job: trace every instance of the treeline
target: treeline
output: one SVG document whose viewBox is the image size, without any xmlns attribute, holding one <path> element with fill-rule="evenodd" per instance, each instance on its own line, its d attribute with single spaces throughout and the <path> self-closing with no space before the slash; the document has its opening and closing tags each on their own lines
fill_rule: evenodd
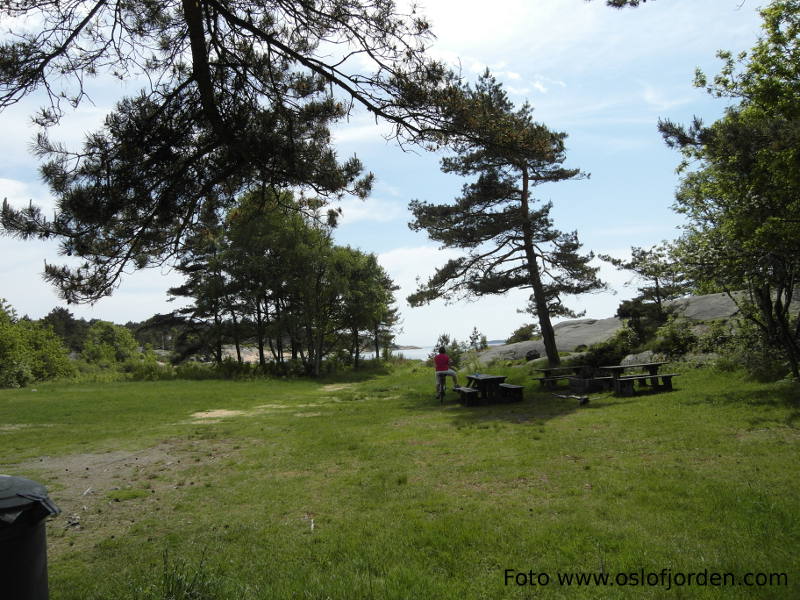
<svg viewBox="0 0 800 600">
<path fill-rule="evenodd" d="M 368 347 L 378 357 L 392 345 L 398 315 L 393 307 L 395 286 L 374 255 L 334 244 L 331 238 L 331 227 L 323 223 L 314 211 L 297 211 L 298 203 L 290 192 L 268 191 L 246 194 L 222 217 L 215 213 L 205 217 L 203 225 L 189 240 L 183 259 L 176 268 L 186 277 L 184 285 L 168 290 L 172 296 L 192 299 L 191 305 L 145 324 L 140 329 L 170 325 L 182 330 L 177 340 L 179 360 L 190 354 L 207 351 L 215 363 L 223 363 L 223 347 L 231 344 L 235 349 L 237 362 L 243 362 L 242 347 L 250 344 L 257 349 L 259 366 L 282 372 L 296 370 L 299 364 L 305 374 L 321 375 L 324 359 L 345 361 L 358 368 L 363 350 Z"/>
<path fill-rule="evenodd" d="M 58 378 L 66 378 L 89 372 L 132 370 L 149 357 L 154 360 L 154 356 L 143 351 L 129 329 L 106 321 L 77 319 L 66 309 L 57 307 L 41 320 L 32 320 L 26 316 L 20 318 L 14 308 L 0 298 L 0 387 L 22 387 L 32 382 Z"/>
<path fill-rule="evenodd" d="M 331 228 L 323 223 L 315 212 L 300 212 L 290 192 L 246 194 L 223 216 L 207 215 L 177 268 L 185 277 L 184 284 L 169 290 L 170 296 L 188 298 L 192 303 L 167 315 L 156 315 L 142 322 L 127 322 L 124 327 L 104 321 L 76 319 L 68 309 L 57 307 L 39 321 L 18 317 L 12 306 L 2 305 L 0 332 L 1 386 L 20 387 L 29 382 L 101 370 L 141 373 L 146 378 L 165 377 L 175 373 L 167 363 L 178 364 L 194 359 L 212 362 L 216 367 L 226 366 L 222 374 L 253 373 L 253 367 L 244 364 L 245 348 L 256 348 L 258 372 L 282 375 L 318 375 L 344 365 L 361 366 L 365 348 L 378 357 L 388 355 L 398 318 L 393 293 L 397 289 L 374 255 L 332 243 Z M 226 357 L 225 346 L 235 347 L 235 359 Z"/>
</svg>

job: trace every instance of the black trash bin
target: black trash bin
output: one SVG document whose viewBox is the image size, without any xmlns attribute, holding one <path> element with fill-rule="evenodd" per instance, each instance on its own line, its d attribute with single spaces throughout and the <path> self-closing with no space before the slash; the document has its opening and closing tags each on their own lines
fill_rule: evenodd
<svg viewBox="0 0 800 600">
<path fill-rule="evenodd" d="M 51 501 L 44 486 L 28 479 L 4 475 L 0 475 L 0 597 L 12 600 L 47 600 L 48 594 L 45 518 L 50 515 L 59 514 L 59 510 Z"/>
</svg>

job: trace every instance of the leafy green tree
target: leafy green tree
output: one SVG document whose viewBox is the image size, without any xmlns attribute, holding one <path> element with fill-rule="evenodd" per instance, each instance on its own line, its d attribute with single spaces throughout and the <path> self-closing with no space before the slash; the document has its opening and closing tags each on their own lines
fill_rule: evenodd
<svg viewBox="0 0 800 600">
<path fill-rule="evenodd" d="M 26 357 L 27 350 L 23 333 L 19 327 L 16 311 L 2 299 L 0 303 L 0 387 L 22 387 L 34 379 Z"/>
<path fill-rule="evenodd" d="M 467 343 L 468 348 L 479 351 L 484 350 L 488 348 L 488 342 L 486 336 L 479 332 L 476 326 L 474 326 Z"/>
<path fill-rule="evenodd" d="M 82 349 L 84 339 L 90 325 L 85 319 L 75 319 L 73 315 L 68 309 L 61 307 L 54 307 L 46 316 L 41 319 L 41 323 L 52 328 L 54 332 L 60 337 L 71 351 L 78 352 Z"/>
<path fill-rule="evenodd" d="M 376 256 L 346 246 L 343 258 L 347 263 L 346 277 L 348 281 L 341 300 L 343 309 L 343 323 L 349 331 L 350 340 L 348 349 L 353 359 L 354 367 L 358 368 L 361 350 L 369 335 L 373 335 L 385 323 L 391 304 L 395 301 L 393 292 L 398 289 L 383 268 L 378 264 Z M 376 358 L 381 355 L 376 347 Z"/>
<path fill-rule="evenodd" d="M 204 227 L 200 229 L 188 241 L 184 256 L 175 269 L 186 277 L 184 284 L 169 289 L 168 294 L 174 297 L 190 297 L 194 299 L 194 304 L 175 312 L 191 322 L 202 325 L 194 328 L 195 332 L 202 331 L 205 343 L 211 350 L 218 364 L 222 362 L 222 353 L 225 331 L 225 314 L 229 306 L 227 302 L 227 284 L 224 272 L 223 255 L 224 244 L 222 226 L 216 215 L 212 214 L 203 219 Z"/>
<path fill-rule="evenodd" d="M 44 130 L 37 139 L 37 153 L 46 160 L 41 171 L 58 201 L 52 220 L 36 207 L 17 209 L 4 202 L 1 220 L 6 233 L 28 239 L 59 238 L 62 253 L 86 259 L 77 269 L 47 264 L 45 275 L 68 301 L 94 300 L 111 293 L 126 269 L 158 265 L 180 256 L 185 240 L 194 233 L 200 215 L 226 209 L 238 195 L 258 185 L 296 188 L 320 199 L 348 193 L 366 197 L 372 180 L 355 157 L 341 162 L 330 145 L 329 125 L 358 105 L 393 125 L 395 135 L 409 140 L 435 125 L 435 114 L 417 110 L 453 76 L 425 55 L 430 25 L 413 9 L 403 14 L 392 0 L 321 1 L 263 0 L 240 3 L 231 0 L 133 1 L 125 2 L 3 2 L 0 17 L 23 20 L 31 27 L 12 33 L 0 46 L 0 110 L 15 104 L 39 89 L 49 100 L 34 119 Z M 140 93 L 121 100 L 99 131 L 89 134 L 82 149 L 67 149 L 49 138 L 45 128 L 59 123 L 67 106 L 76 108 L 90 100 L 85 82 L 98 74 L 144 83 Z"/>
<path fill-rule="evenodd" d="M 96 321 L 89 328 L 82 352 L 82 357 L 88 362 L 108 368 L 113 368 L 119 363 L 138 356 L 140 352 L 136 340 L 127 328 L 107 321 Z"/>
<path fill-rule="evenodd" d="M 43 380 L 72 375 L 74 369 L 62 340 L 53 331 L 50 327 L 37 322 L 18 318 L 13 308 L 0 298 L 0 387 L 21 387 L 33 381 Z"/>
<path fill-rule="evenodd" d="M 575 179 L 582 175 L 579 169 L 564 169 L 566 134 L 553 132 L 533 119 L 531 106 L 527 103 L 517 110 L 501 86 L 487 70 L 474 88 L 468 85 L 449 98 L 443 110 L 451 119 L 445 142 L 456 154 L 442 160 L 442 171 L 463 176 L 477 176 L 477 181 L 464 186 L 454 204 L 434 204 L 413 200 L 409 206 L 415 218 L 409 226 L 414 230 L 422 230 L 445 247 L 466 250 L 465 256 L 450 260 L 407 299 L 413 307 L 440 298 L 448 299 L 459 293 L 466 296 L 501 294 L 516 288 L 531 289 L 531 310 L 538 318 L 548 359 L 552 365 L 560 364 L 551 318 L 560 315 L 575 315 L 562 303 L 561 296 L 595 291 L 604 287 L 597 277 L 598 268 L 590 266 L 591 252 L 582 256 L 576 231 L 565 233 L 555 229 L 550 215 L 551 203 L 535 205 L 531 189 L 538 184 Z"/>
<path fill-rule="evenodd" d="M 428 357 L 428 363 L 432 365 L 434 355 L 439 352 L 439 348 L 443 347 L 450 358 L 453 367 L 458 368 L 460 365 L 461 359 L 467 348 L 466 344 L 459 342 L 456 338 L 442 332 L 438 337 L 433 349 L 433 353 Z"/>
<path fill-rule="evenodd" d="M 631 260 L 624 260 L 602 254 L 597 256 L 622 270 L 632 271 L 637 279 L 642 281 L 646 284 L 636 290 L 639 294 L 638 298 L 643 302 L 654 302 L 659 313 L 664 314 L 664 301 L 680 297 L 689 291 L 689 286 L 685 281 L 678 262 L 673 255 L 672 247 L 665 242 L 648 249 L 637 247 L 631 247 Z"/>
<path fill-rule="evenodd" d="M 682 263 L 690 280 L 707 283 L 727 292 L 743 313 L 760 331 L 767 344 L 781 351 L 795 378 L 800 378 L 800 314 L 794 301 L 800 262 L 800 135 L 800 3 L 796 0 L 776 0 L 762 10 L 763 34 L 750 54 L 719 53 L 725 62 L 722 70 L 710 84 L 703 73 L 698 72 L 695 84 L 707 87 L 712 94 L 736 99 L 723 118 L 708 127 L 697 119 L 687 128 L 664 120 L 659 126 L 668 144 L 683 152 L 682 180 L 674 208 L 688 219 L 687 229 L 678 246 Z"/>
<path fill-rule="evenodd" d="M 529 324 L 524 324 L 515 330 L 509 338 L 504 342 L 507 344 L 532 340 L 540 337 L 540 333 L 539 326 L 534 323 Z"/>
<path fill-rule="evenodd" d="M 313 270 L 330 245 L 329 235 L 313 225 L 313 219 L 292 209 L 293 195 L 287 191 L 278 192 L 270 190 L 263 194 L 257 193 L 244 196 L 226 218 L 224 263 L 229 282 L 230 302 L 237 303 L 240 311 L 247 316 L 257 343 L 261 365 L 266 366 L 266 350 L 268 346 L 274 360 L 279 364 L 283 363 L 287 339 L 294 359 L 301 351 L 304 325 L 300 301 L 313 278 Z M 320 256 L 314 256 L 314 248 L 320 249 Z"/>
</svg>

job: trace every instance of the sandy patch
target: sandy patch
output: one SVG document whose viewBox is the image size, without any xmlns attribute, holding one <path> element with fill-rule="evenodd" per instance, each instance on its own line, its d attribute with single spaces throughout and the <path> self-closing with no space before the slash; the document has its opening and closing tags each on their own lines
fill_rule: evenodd
<svg viewBox="0 0 800 600">
<path fill-rule="evenodd" d="M 53 424 L 6 424 L 4 425 L 0 425 L 0 432 L 9 431 L 15 431 L 23 429 L 43 427 L 53 427 Z"/>
<path fill-rule="evenodd" d="M 221 409 L 197 412 L 192 414 L 192 418 L 200 420 L 213 419 L 218 419 L 228 417 L 244 415 L 245 411 Z"/>
<path fill-rule="evenodd" d="M 333 391 L 339 391 L 353 387 L 354 384 L 330 384 L 322 387 L 323 390 L 328 392 Z"/>
</svg>

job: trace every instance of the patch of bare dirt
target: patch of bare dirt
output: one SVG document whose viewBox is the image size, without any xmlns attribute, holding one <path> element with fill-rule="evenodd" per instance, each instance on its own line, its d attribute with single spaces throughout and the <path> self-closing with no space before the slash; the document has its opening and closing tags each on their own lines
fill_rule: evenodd
<svg viewBox="0 0 800 600">
<path fill-rule="evenodd" d="M 33 479 L 45 485 L 53 502 L 61 509 L 61 514 L 48 521 L 48 548 L 53 555 L 90 548 L 103 540 L 126 535 L 139 519 L 158 511 L 170 512 L 172 503 L 166 501 L 166 497 L 174 497 L 175 490 L 202 484 L 192 478 L 197 474 L 191 470 L 198 466 L 227 462 L 236 451 L 232 443 L 217 440 L 209 441 L 170 440 L 142 450 L 76 454 L 54 457 L 46 456 L 4 467 L 5 471 Z"/>
<path fill-rule="evenodd" d="M 244 411 L 236 410 L 217 409 L 198 412 L 191 414 L 192 418 L 200 420 L 208 420 L 210 419 L 217 420 L 221 418 L 234 416 L 238 416 L 246 414 Z"/>
<path fill-rule="evenodd" d="M 346 389 L 352 388 L 354 384 L 330 384 L 322 387 L 323 391 L 329 392 L 336 391 L 340 391 Z"/>
</svg>

